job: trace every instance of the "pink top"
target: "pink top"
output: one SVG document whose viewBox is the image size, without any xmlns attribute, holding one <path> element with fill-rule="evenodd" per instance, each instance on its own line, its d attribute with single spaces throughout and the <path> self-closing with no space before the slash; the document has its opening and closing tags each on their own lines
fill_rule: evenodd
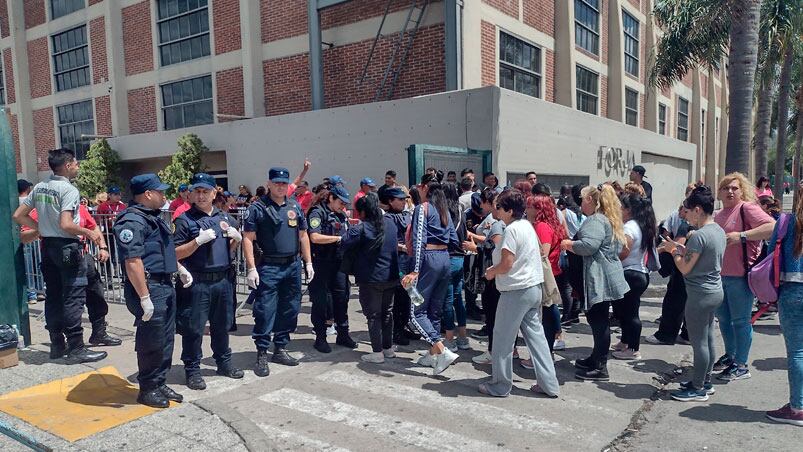
<svg viewBox="0 0 803 452">
<path fill-rule="evenodd" d="M 755 192 L 756 196 L 756 197 L 767 196 L 773 196 L 773 194 L 772 190 L 768 187 L 764 189 L 759 189 L 757 188 Z"/>
<path fill-rule="evenodd" d="M 774 221 L 769 215 L 765 213 L 757 203 L 751 202 L 741 202 L 732 208 L 724 208 L 714 213 L 714 219 L 717 224 L 724 229 L 725 233 L 740 232 L 753 229 L 761 225 Z M 726 247 L 723 259 L 721 272 L 722 276 L 745 276 L 744 262 L 741 243 L 737 242 Z M 747 241 L 748 265 L 752 265 L 760 253 L 761 241 Z M 746 225 L 742 224 L 740 210 L 743 210 Z"/>
</svg>

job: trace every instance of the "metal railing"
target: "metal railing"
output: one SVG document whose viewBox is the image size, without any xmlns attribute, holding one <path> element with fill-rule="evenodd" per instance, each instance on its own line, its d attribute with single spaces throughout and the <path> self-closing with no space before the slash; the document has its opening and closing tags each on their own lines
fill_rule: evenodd
<svg viewBox="0 0 803 452">
<path fill-rule="evenodd" d="M 109 248 L 110 257 L 108 261 L 103 264 L 95 259 L 95 265 L 105 289 L 105 293 L 107 302 L 124 304 L 122 262 L 120 262 L 115 243 L 115 237 L 112 230 L 112 226 L 116 216 L 107 214 L 92 214 L 99 227 Z M 40 241 L 38 240 L 24 245 L 27 282 L 28 290 L 43 294 L 45 286 L 41 268 L 41 252 Z M 234 260 L 236 264 L 235 293 L 239 295 L 248 295 L 251 290 L 247 285 L 246 268 L 241 245 L 234 250 Z M 98 256 L 99 251 L 96 245 L 90 241 L 88 245 L 88 252 L 93 256 Z M 240 225 L 240 230 L 242 233 L 242 210 L 230 214 Z M 163 211 L 162 216 L 168 224 L 172 224 L 172 211 Z M 301 283 L 306 283 L 303 274 Z"/>
</svg>

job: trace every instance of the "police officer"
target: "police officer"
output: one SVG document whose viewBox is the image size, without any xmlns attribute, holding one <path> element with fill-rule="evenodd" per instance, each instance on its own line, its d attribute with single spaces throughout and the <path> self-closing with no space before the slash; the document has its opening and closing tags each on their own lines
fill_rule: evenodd
<svg viewBox="0 0 803 452">
<path fill-rule="evenodd" d="M 315 277 L 309 284 L 309 294 L 312 305 L 311 319 L 316 337 L 314 348 L 322 353 L 331 353 L 331 348 L 326 340 L 326 331 L 333 319 L 337 333 L 336 344 L 353 349 L 358 346 L 349 335 L 348 315 L 349 285 L 348 276 L 340 271 L 343 255 L 338 246 L 350 227 L 345 212 L 350 196 L 343 187 L 335 185 L 331 188 L 327 198 L 311 208 L 308 215 L 309 233 Z"/>
<path fill-rule="evenodd" d="M 46 288 L 45 317 L 51 343 L 50 359 L 59 359 L 66 355 L 68 363 L 80 363 L 98 361 L 106 357 L 108 353 L 93 351 L 85 347 L 83 337 L 82 316 L 86 298 L 88 269 L 79 235 L 86 237 L 101 246 L 101 232 L 96 229 L 90 230 L 81 226 L 79 213 L 80 197 L 78 189 L 69 182 L 78 175 L 79 165 L 72 150 L 61 148 L 49 152 L 48 163 L 53 173 L 47 180 L 36 185 L 31 193 L 17 209 L 12 217 L 16 222 L 38 232 L 42 239 L 42 270 Z M 35 207 L 39 218 L 35 221 L 30 214 Z"/>
<path fill-rule="evenodd" d="M 267 351 L 269 347 L 272 331 L 274 347 L 271 361 L 283 365 L 294 366 L 300 364 L 285 349 L 290 339 L 290 333 L 296 329 L 301 297 L 301 264 L 298 257 L 300 251 L 304 261 L 308 277 L 314 280 L 314 270 L 311 262 L 309 241 L 306 220 L 298 203 L 288 197 L 289 172 L 286 168 L 274 167 L 268 171 L 268 192 L 249 207 L 244 217 L 243 251 L 246 262 L 248 286 L 256 290 L 253 312 L 255 323 L 252 336 L 257 347 L 257 358 L 255 366 L 255 374 L 262 377 L 269 375 Z M 254 244 L 258 245 L 262 255 L 259 262 L 255 261 Z"/>
<path fill-rule="evenodd" d="M 142 174 L 130 179 L 130 190 L 134 197 L 132 205 L 120 213 L 114 224 L 113 229 L 120 258 L 123 263 L 124 282 L 124 294 L 128 310 L 135 316 L 136 335 L 135 348 L 137 355 L 140 390 L 137 401 L 142 404 L 159 408 L 168 407 L 170 400 L 181 402 L 184 398 L 165 385 L 166 375 L 171 366 L 174 342 L 176 310 L 175 299 L 175 290 L 172 285 L 173 274 L 178 271 L 185 288 L 192 284 L 192 276 L 186 269 L 178 265 L 171 227 L 162 219 L 160 209 L 165 203 L 164 191 L 170 186 L 163 184 L 155 174 Z"/>
<path fill-rule="evenodd" d="M 399 271 L 405 274 L 409 271 L 409 256 L 406 249 L 405 235 L 413 213 L 405 210 L 408 196 L 400 187 L 393 187 L 385 190 L 381 202 L 388 207 L 387 215 L 395 224 L 397 232 L 397 244 L 399 263 Z M 410 341 L 405 334 L 405 327 L 409 321 L 410 315 L 410 298 L 405 289 L 399 283 L 396 288 L 394 297 L 393 316 L 394 323 L 393 342 L 398 345 L 409 345 Z"/>
<path fill-rule="evenodd" d="M 210 325 L 211 346 L 217 367 L 217 374 L 236 379 L 243 378 L 243 371 L 232 366 L 228 332 L 233 320 L 234 311 L 233 307 L 234 289 L 230 277 L 234 271 L 232 253 L 242 240 L 238 224 L 229 214 L 214 207 L 212 203 L 216 195 L 214 178 L 210 174 L 198 173 L 191 178 L 192 204 L 189 210 L 181 215 L 175 222 L 174 240 L 177 246 L 176 253 L 181 263 L 193 276 L 193 284 L 180 299 L 179 303 L 186 303 L 186 317 L 178 320 L 184 323 L 181 329 L 182 341 L 182 353 L 181 358 L 184 363 L 187 386 L 195 391 L 207 388 L 200 371 L 201 347 L 205 326 L 208 320 Z"/>
</svg>

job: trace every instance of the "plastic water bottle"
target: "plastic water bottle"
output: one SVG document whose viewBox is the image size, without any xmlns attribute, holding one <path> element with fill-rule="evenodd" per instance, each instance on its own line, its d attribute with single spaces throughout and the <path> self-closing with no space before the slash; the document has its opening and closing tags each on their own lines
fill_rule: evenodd
<svg viewBox="0 0 803 452">
<path fill-rule="evenodd" d="M 415 282 L 406 287 L 404 287 L 406 290 L 413 306 L 421 306 L 424 302 L 424 298 L 417 289 Z M 400 278 L 404 276 L 404 274 L 400 272 Z"/>
</svg>

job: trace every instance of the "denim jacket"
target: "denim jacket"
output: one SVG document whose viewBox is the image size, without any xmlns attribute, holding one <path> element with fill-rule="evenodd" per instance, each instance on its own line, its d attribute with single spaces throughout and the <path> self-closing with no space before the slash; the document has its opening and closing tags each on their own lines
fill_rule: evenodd
<svg viewBox="0 0 803 452">
<path fill-rule="evenodd" d="M 781 240 L 781 255 L 780 268 L 781 274 L 779 279 L 783 282 L 792 282 L 803 283 L 803 257 L 794 257 L 794 242 L 796 223 L 796 218 L 794 214 L 787 214 L 789 218 L 786 234 Z M 773 252 L 774 250 L 780 224 L 780 220 L 776 222 L 775 228 L 768 244 L 769 248 L 768 252 Z"/>
</svg>

